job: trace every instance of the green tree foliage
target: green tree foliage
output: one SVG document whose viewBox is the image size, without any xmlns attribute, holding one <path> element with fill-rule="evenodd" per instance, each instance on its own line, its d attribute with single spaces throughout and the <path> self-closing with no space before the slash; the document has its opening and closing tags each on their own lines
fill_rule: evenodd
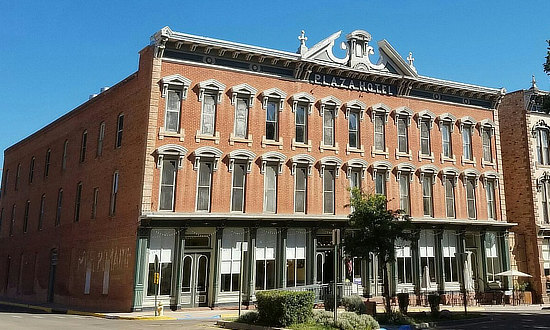
<svg viewBox="0 0 550 330">
<path fill-rule="evenodd" d="M 547 40 L 548 45 L 547 49 L 546 62 L 543 64 L 545 73 L 548 73 L 546 74 L 550 75 L 550 40 Z"/>
<path fill-rule="evenodd" d="M 352 195 L 350 204 L 353 211 L 348 218 L 348 229 L 345 233 L 344 250 L 350 255 L 363 258 L 368 260 L 370 252 L 376 254 L 384 272 L 384 294 L 386 305 L 386 312 L 390 311 L 389 288 L 388 277 L 388 264 L 395 262 L 395 241 L 398 239 L 407 240 L 411 240 L 413 236 L 410 218 L 401 210 L 388 210 L 386 196 L 380 195 L 367 194 L 356 188 L 351 191 Z"/>
</svg>

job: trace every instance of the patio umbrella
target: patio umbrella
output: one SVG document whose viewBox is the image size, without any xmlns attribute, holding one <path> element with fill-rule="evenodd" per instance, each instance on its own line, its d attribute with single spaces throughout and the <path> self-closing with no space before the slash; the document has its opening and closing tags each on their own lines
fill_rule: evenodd
<svg viewBox="0 0 550 330">
<path fill-rule="evenodd" d="M 512 277 L 512 285 L 513 283 L 514 277 L 532 277 L 532 276 L 526 273 L 520 272 L 521 271 L 511 269 L 500 273 L 495 274 L 495 275 L 500 276 L 507 276 Z M 513 299 L 513 303 L 515 306 L 515 289 L 513 285 L 513 291 L 512 289 L 513 296 L 512 294 Z"/>
</svg>

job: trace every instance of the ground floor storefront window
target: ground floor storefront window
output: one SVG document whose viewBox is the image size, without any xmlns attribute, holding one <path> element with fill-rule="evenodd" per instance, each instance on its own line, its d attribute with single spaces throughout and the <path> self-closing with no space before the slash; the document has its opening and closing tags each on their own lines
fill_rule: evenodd
<svg viewBox="0 0 550 330">
<path fill-rule="evenodd" d="M 276 286 L 276 257 L 277 237 L 277 233 L 276 229 L 257 229 L 255 253 L 256 258 L 255 269 L 255 290 L 265 290 L 274 289 Z"/>
<path fill-rule="evenodd" d="M 155 256 L 158 257 L 159 265 L 160 279 L 157 293 L 160 295 L 171 295 L 172 272 L 173 273 L 172 267 L 175 237 L 175 231 L 172 229 L 151 229 L 151 235 L 148 259 L 148 270 L 147 293 L 148 296 L 154 296 L 156 287 L 154 282 L 155 262 Z"/>
</svg>

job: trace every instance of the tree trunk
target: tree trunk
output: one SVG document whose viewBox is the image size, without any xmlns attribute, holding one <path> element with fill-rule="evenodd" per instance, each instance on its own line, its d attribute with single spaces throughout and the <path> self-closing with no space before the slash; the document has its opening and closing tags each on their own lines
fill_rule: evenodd
<svg viewBox="0 0 550 330">
<path fill-rule="evenodd" d="M 385 310 L 386 314 L 390 314 L 391 310 L 390 294 L 389 279 L 390 281 L 388 269 L 388 265 L 386 262 L 383 264 L 384 280 L 384 290 Z"/>
</svg>

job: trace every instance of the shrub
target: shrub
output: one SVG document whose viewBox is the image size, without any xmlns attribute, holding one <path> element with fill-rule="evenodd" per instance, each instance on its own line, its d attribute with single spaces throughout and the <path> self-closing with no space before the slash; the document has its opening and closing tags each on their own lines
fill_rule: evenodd
<svg viewBox="0 0 550 330">
<path fill-rule="evenodd" d="M 430 307 L 431 312 L 433 316 L 437 316 L 439 313 L 440 296 L 437 294 L 432 294 L 428 295 L 428 300 Z"/>
<path fill-rule="evenodd" d="M 314 300 L 314 293 L 307 291 L 285 291 L 274 290 L 270 291 L 261 291 L 256 293 L 257 303 L 257 307 L 259 315 L 259 322 L 267 325 L 278 326 L 286 326 L 297 323 L 302 323 L 308 321 L 312 315 Z"/>
<path fill-rule="evenodd" d="M 411 318 L 410 317 L 399 312 L 395 312 L 391 311 L 393 312 L 382 314 L 377 317 L 379 323 L 390 325 L 414 325 L 415 321 Z"/>
<path fill-rule="evenodd" d="M 322 310 L 315 310 L 313 313 L 313 321 L 317 323 L 327 327 L 330 327 L 334 325 L 333 313 L 331 312 L 326 311 Z"/>
<path fill-rule="evenodd" d="M 260 314 L 256 311 L 249 311 L 249 312 L 242 314 L 237 320 L 237 322 L 245 323 L 250 324 L 254 324 L 257 322 L 259 315 Z"/>
<path fill-rule="evenodd" d="M 342 330 L 368 329 L 377 329 L 380 327 L 377 321 L 369 315 L 359 315 L 353 312 L 344 312 L 338 315 L 338 319 L 335 325 L 338 328 Z"/>
<path fill-rule="evenodd" d="M 366 312 L 366 307 L 361 297 L 357 295 L 350 295 L 352 296 L 347 296 L 343 297 L 341 302 L 342 304 L 348 312 L 354 312 L 358 314 L 365 314 Z"/>
<path fill-rule="evenodd" d="M 398 293 L 397 295 L 398 299 L 399 309 L 402 314 L 407 314 L 407 311 L 409 303 L 409 294 L 407 293 Z"/>
<path fill-rule="evenodd" d="M 332 294 L 328 294 L 330 295 L 326 295 L 324 299 L 324 307 L 326 311 L 333 311 L 334 309 L 334 295 Z M 341 298 L 339 297 L 337 297 L 337 306 L 341 306 L 342 302 Z"/>
</svg>

